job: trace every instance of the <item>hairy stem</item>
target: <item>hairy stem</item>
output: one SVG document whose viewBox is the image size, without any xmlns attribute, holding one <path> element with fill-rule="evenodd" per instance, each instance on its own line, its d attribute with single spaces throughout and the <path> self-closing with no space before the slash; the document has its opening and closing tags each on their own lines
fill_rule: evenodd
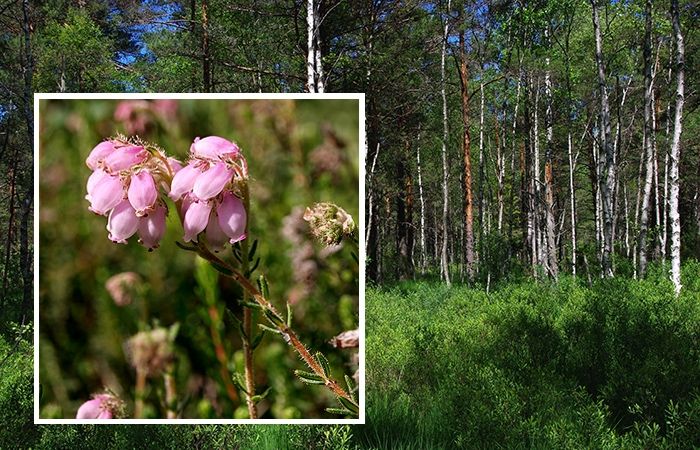
<svg viewBox="0 0 700 450">
<path fill-rule="evenodd" d="M 253 398 L 255 394 L 255 387 L 253 357 L 253 350 L 251 345 L 253 324 L 253 313 L 252 309 L 248 307 L 243 307 L 243 325 L 244 335 L 242 336 L 244 356 L 245 368 L 246 400 L 249 415 L 251 419 L 257 419 L 257 408 Z M 249 239 L 244 239 L 241 245 L 242 255 L 242 269 L 245 275 L 249 269 Z M 245 210 L 249 212 L 249 197 L 246 184 L 244 195 L 243 194 Z M 248 293 L 245 289 L 243 295 L 244 304 L 249 301 Z M 246 235 L 248 232 L 248 225 L 246 225 Z"/>
<path fill-rule="evenodd" d="M 324 385 L 336 395 L 356 404 L 350 395 L 333 379 L 329 377 L 297 336 L 295 332 L 283 322 L 279 313 L 274 307 L 248 279 L 240 272 L 224 261 L 220 259 L 215 255 L 205 246 L 200 244 L 197 248 L 200 256 L 209 261 L 219 268 L 227 271 L 226 275 L 235 280 L 260 306 L 264 311 L 268 310 L 270 315 L 280 320 L 273 320 L 266 314 L 269 322 L 283 337 L 287 343 L 293 347 L 303 361 L 313 372 L 324 380 Z"/>
</svg>

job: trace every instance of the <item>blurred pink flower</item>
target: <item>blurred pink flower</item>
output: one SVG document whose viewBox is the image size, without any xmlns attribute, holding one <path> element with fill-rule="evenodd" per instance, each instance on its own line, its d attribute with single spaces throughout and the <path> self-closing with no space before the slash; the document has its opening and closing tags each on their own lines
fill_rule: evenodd
<svg viewBox="0 0 700 450">
<path fill-rule="evenodd" d="M 77 412 L 76 419 L 112 419 L 120 415 L 121 411 L 123 408 L 123 402 L 116 397 L 108 394 L 98 394 L 93 397 L 93 399 L 85 402 L 80 406 Z"/>
<path fill-rule="evenodd" d="M 150 102 L 143 100 L 125 100 L 119 102 L 115 108 L 114 119 L 119 122 L 123 123 L 128 134 L 141 134 L 145 132 L 150 122 L 148 115 L 150 108 Z"/>
<path fill-rule="evenodd" d="M 174 120 L 177 115 L 178 105 L 178 101 L 173 99 L 160 99 L 152 102 L 152 110 L 157 114 L 167 120 Z"/>
</svg>

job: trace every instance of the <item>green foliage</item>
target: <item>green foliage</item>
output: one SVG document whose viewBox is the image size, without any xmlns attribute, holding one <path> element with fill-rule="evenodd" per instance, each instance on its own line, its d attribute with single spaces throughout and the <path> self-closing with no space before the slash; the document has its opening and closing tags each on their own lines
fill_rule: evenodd
<svg viewBox="0 0 700 450">
<path fill-rule="evenodd" d="M 667 449 L 681 442 L 700 446 L 700 435 L 696 420 L 700 381 L 700 305 L 697 301 L 698 262 L 690 261 L 684 268 L 683 276 L 690 287 L 677 299 L 663 269 L 653 268 L 647 281 L 617 279 L 596 282 L 588 289 L 572 277 L 561 277 L 559 284 L 526 282 L 503 284 L 493 293 L 456 287 L 451 289 L 430 282 L 404 283 L 382 290 L 368 289 L 368 373 L 370 430 L 358 435 L 380 449 L 409 444 L 400 429 L 449 429 L 442 436 L 421 432 L 433 447 L 645 448 L 652 444 Z M 392 424 L 381 424 L 386 416 L 394 416 Z M 386 411 L 375 413 L 377 405 L 385 405 Z M 439 405 L 440 414 L 433 414 L 434 405 Z"/>
<path fill-rule="evenodd" d="M 4 337 L 0 335 L 0 421 L 3 425 L 0 429 L 0 447 L 7 448 L 18 448 L 32 444 L 33 435 L 32 431 L 33 413 L 33 368 L 32 347 L 30 343 L 18 336 L 7 342 Z"/>
</svg>

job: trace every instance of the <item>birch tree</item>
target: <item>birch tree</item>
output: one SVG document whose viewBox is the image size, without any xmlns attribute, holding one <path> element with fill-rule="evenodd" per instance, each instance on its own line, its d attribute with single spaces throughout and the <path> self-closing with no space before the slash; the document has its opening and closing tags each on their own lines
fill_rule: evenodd
<svg viewBox="0 0 700 450">
<path fill-rule="evenodd" d="M 595 55 L 598 77 L 600 109 L 600 119 L 601 129 L 599 135 L 601 153 L 600 158 L 605 158 L 602 175 L 599 180 L 601 196 L 603 225 L 602 232 L 603 244 L 601 261 L 603 277 L 613 277 L 612 257 L 613 251 L 612 231 L 613 225 L 613 194 L 615 182 L 616 171 L 614 151 L 610 141 L 611 130 L 608 93 L 606 82 L 605 65 L 603 57 L 603 46 L 596 0 L 591 0 L 593 22 L 595 38 Z"/>
<path fill-rule="evenodd" d="M 680 144 L 681 137 L 684 101 L 684 67 L 685 61 L 683 36 L 681 31 L 679 13 L 678 0 L 671 0 L 671 14 L 676 50 L 675 68 L 676 72 L 676 97 L 673 138 L 671 146 L 669 174 L 670 184 L 669 201 L 669 215 L 671 227 L 671 269 L 670 278 L 674 285 L 676 296 L 680 293 L 682 286 L 681 282 L 680 265 L 681 225 L 679 211 L 679 162 L 681 149 Z"/>
</svg>

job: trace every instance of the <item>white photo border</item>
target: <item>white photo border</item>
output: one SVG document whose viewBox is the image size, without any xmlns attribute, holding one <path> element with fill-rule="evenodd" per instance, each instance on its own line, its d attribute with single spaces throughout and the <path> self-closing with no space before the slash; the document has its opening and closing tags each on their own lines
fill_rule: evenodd
<svg viewBox="0 0 700 450">
<path fill-rule="evenodd" d="M 322 425 L 335 424 L 352 425 L 365 425 L 365 407 L 366 403 L 365 384 L 365 271 L 366 252 L 364 247 L 365 237 L 365 167 L 366 156 L 365 115 L 365 93 L 327 93 L 321 94 L 295 93 L 242 93 L 238 94 L 220 93 L 211 94 L 155 93 L 35 93 L 34 98 L 34 218 L 34 393 L 34 424 L 94 424 L 105 425 L 128 424 L 140 425 L 147 424 L 250 424 L 315 424 Z M 40 418 L 39 397 L 39 217 L 40 208 L 39 187 L 39 108 L 40 100 L 144 100 L 163 99 L 186 100 L 358 100 L 359 128 L 358 132 L 359 162 L 359 270 L 359 369 L 360 377 L 358 385 L 359 417 L 355 419 L 117 419 L 104 420 L 96 419 L 54 419 Z"/>
</svg>

